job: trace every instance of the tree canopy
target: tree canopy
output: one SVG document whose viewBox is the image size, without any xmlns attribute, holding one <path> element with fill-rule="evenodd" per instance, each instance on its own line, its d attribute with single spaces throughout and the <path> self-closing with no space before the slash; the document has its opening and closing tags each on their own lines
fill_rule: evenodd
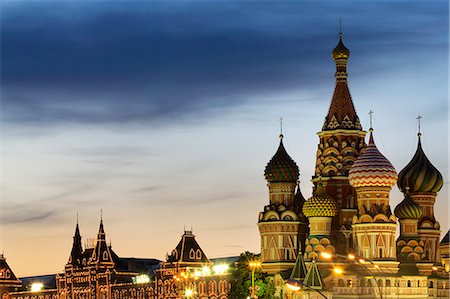
<svg viewBox="0 0 450 299">
<path fill-rule="evenodd" d="M 252 272 L 249 266 L 249 262 L 254 261 L 259 261 L 259 255 L 247 251 L 241 254 L 237 262 L 232 266 L 231 273 L 231 290 L 229 296 L 230 299 L 243 299 L 249 297 L 251 292 L 251 280 Z M 266 273 L 262 271 L 260 267 L 255 269 L 255 287 L 257 298 L 272 298 L 275 291 L 275 287 L 273 282 L 273 278 Z"/>
</svg>

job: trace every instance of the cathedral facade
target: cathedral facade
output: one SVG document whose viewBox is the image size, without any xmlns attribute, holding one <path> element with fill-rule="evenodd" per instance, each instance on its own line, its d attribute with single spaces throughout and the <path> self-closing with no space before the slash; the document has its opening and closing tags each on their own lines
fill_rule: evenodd
<svg viewBox="0 0 450 299">
<path fill-rule="evenodd" d="M 398 173 L 387 158 L 377 149 L 374 130 L 369 127 L 368 142 L 366 143 L 367 132 L 363 130 L 349 91 L 347 68 L 350 52 L 344 44 L 340 32 L 339 41 L 332 53 L 336 68 L 334 93 L 319 136 L 313 185 L 313 196 L 305 201 L 299 186 L 299 168 L 284 147 L 282 134 L 278 150 L 266 166 L 265 175 L 269 190 L 269 202 L 260 213 L 258 223 L 261 241 L 261 257 L 263 270 L 276 276 L 289 277 L 303 283 L 303 292 L 293 293 L 284 285 L 278 285 L 278 297 L 318 298 L 449 298 L 449 234 L 441 241 L 441 228 L 433 212 L 437 195 L 443 185 L 443 177 L 436 167 L 430 162 L 421 145 L 420 118 L 416 152 L 409 163 Z M 404 195 L 404 200 L 392 210 L 390 203 L 390 191 L 396 185 Z M 401 228 L 400 235 L 396 236 L 397 227 Z"/>
</svg>

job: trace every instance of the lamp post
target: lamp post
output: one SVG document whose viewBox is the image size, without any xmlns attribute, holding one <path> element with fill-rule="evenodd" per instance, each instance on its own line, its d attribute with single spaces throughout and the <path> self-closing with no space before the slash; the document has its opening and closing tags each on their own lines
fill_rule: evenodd
<svg viewBox="0 0 450 299">
<path fill-rule="evenodd" d="M 347 256 L 335 253 L 331 253 L 323 251 L 322 253 L 321 251 L 321 256 L 326 259 L 331 259 L 333 256 L 338 257 L 344 259 L 350 260 L 364 268 L 373 278 L 374 279 L 378 289 L 380 295 L 380 299 L 383 299 L 382 289 L 379 282 L 378 281 L 373 273 L 367 266 L 363 264 L 366 260 L 361 258 L 359 258 L 353 254 L 348 254 Z M 368 262 L 371 263 L 379 272 L 379 267 L 369 260 Z"/>
<path fill-rule="evenodd" d="M 260 267 L 261 267 L 261 262 L 256 260 L 254 260 L 249 262 L 249 268 L 250 266 L 252 276 L 251 277 L 251 294 L 250 298 L 255 299 L 257 298 L 255 291 L 254 278 L 255 270 Z"/>
<path fill-rule="evenodd" d="M 328 299 L 322 292 L 314 288 L 312 288 L 304 284 L 302 280 L 298 280 L 292 278 L 287 280 L 286 284 L 290 289 L 294 291 L 298 291 L 304 288 L 305 289 L 309 290 L 314 291 L 321 295 L 323 298 Z"/>
</svg>

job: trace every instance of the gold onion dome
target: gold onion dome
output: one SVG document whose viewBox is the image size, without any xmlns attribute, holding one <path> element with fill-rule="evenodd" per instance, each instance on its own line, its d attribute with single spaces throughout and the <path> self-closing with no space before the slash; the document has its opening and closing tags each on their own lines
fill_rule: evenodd
<svg viewBox="0 0 450 299">
<path fill-rule="evenodd" d="M 267 165 L 265 169 L 265 177 L 268 182 L 291 182 L 296 183 L 299 177 L 299 169 L 297 165 L 293 159 L 289 155 L 286 151 L 283 144 L 283 136 L 281 133 L 280 138 L 280 143 L 277 151 Z"/>
<path fill-rule="evenodd" d="M 413 201 L 409 195 L 409 191 L 407 190 L 405 194 L 405 196 L 404 200 L 397 205 L 394 211 L 394 214 L 400 219 L 420 219 L 423 214 L 423 212 L 422 208 L 418 204 Z"/>
<path fill-rule="evenodd" d="M 329 196 L 326 192 L 324 188 L 320 182 L 312 197 L 305 202 L 302 209 L 303 213 L 306 217 L 333 217 L 337 215 L 338 211 L 338 207 L 334 199 Z"/>
<path fill-rule="evenodd" d="M 387 158 L 382 155 L 377 148 L 374 142 L 372 129 L 370 129 L 370 136 L 369 143 L 357 159 L 353 164 L 349 171 L 349 182 L 352 187 L 391 187 L 397 182 L 397 174 L 395 169 Z"/>
<path fill-rule="evenodd" d="M 421 136 L 419 132 L 418 139 L 418 144 L 416 152 L 412 159 L 403 170 L 400 171 L 397 185 L 402 192 L 405 192 L 406 186 L 410 187 L 409 191 L 414 193 L 419 192 L 437 192 L 443 187 L 443 179 L 442 175 L 433 165 L 428 159 L 423 150 L 421 144 Z"/>
<path fill-rule="evenodd" d="M 339 59 L 348 59 L 350 55 L 350 52 L 348 48 L 343 44 L 342 39 L 342 33 L 340 33 L 340 36 L 338 45 L 333 49 L 332 53 L 332 57 L 334 60 Z"/>
</svg>

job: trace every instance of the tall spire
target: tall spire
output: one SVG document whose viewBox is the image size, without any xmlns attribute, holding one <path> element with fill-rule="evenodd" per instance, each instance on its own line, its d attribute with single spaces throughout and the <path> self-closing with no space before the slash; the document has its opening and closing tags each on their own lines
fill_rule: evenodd
<svg viewBox="0 0 450 299">
<path fill-rule="evenodd" d="M 338 45 L 334 49 L 332 52 L 332 57 L 335 62 L 336 67 L 336 71 L 335 75 L 336 79 L 336 85 L 327 116 L 326 117 L 322 130 L 351 129 L 362 130 L 359 119 L 356 113 L 347 83 L 347 65 L 350 52 L 344 44 L 342 40 L 342 32 L 340 32 Z"/>
<path fill-rule="evenodd" d="M 69 259 L 68 264 L 75 266 L 81 266 L 82 255 L 83 251 L 82 247 L 81 236 L 79 228 L 78 219 L 78 212 L 77 215 L 77 220 L 75 232 L 73 239 L 73 244 L 71 252 Z"/>
</svg>

